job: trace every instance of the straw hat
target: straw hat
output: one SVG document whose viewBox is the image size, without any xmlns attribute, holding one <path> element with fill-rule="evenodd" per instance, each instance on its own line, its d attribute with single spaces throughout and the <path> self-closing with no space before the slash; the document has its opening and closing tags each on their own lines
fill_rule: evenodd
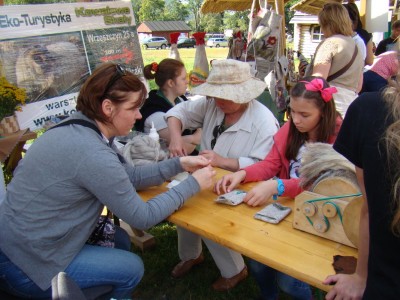
<svg viewBox="0 0 400 300">
<path fill-rule="evenodd" d="M 250 65 L 247 63 L 231 59 L 224 60 L 213 60 L 212 64 L 212 68 L 206 81 L 206 82 L 192 89 L 190 93 L 218 98 L 232 101 L 239 104 L 247 103 L 261 94 L 266 89 L 266 84 L 262 81 L 252 76 L 250 72 Z"/>
</svg>

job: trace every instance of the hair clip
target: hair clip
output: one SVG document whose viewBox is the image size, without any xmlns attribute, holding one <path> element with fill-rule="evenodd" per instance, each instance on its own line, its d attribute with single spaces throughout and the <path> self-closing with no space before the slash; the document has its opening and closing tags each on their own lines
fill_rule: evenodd
<svg viewBox="0 0 400 300">
<path fill-rule="evenodd" d="M 157 72 L 158 68 L 158 64 L 156 62 L 152 62 L 151 64 L 152 68 L 151 66 L 151 72 L 152 70 L 155 74 Z"/>
</svg>

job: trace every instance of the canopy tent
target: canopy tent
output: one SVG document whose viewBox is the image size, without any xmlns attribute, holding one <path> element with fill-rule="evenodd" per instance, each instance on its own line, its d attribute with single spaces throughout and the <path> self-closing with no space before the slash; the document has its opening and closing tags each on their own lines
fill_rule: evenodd
<svg viewBox="0 0 400 300">
<path fill-rule="evenodd" d="M 312 15 L 318 15 L 319 12 L 322 8 L 327 2 L 336 2 L 340 3 L 348 1 L 336 0 L 304 0 L 297 3 L 291 7 L 291 10 L 298 11 Z"/>
<path fill-rule="evenodd" d="M 222 12 L 227 10 L 240 11 L 251 9 L 252 4 L 254 0 L 205 0 L 202 5 L 201 10 L 202 13 L 215 13 Z M 275 4 L 275 6 L 279 6 L 283 7 L 289 0 L 267 0 L 268 4 Z M 254 2 L 259 8 L 259 1 L 257 0 Z"/>
</svg>

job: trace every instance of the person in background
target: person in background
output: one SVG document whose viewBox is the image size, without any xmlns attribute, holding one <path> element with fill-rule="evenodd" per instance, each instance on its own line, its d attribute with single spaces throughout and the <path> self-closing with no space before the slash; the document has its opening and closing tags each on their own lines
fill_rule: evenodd
<svg viewBox="0 0 400 300">
<path fill-rule="evenodd" d="M 0 289 L 18 297 L 40 299 L 51 298 L 51 279 L 60 272 L 64 272 L 83 289 L 109 284 L 113 288 L 107 299 L 131 298 L 132 292 L 143 276 L 144 268 L 142 260 L 130 250 L 129 236 L 120 229 L 116 233 L 115 249 L 86 244 L 94 229 L 105 206 L 134 228 L 144 229 L 159 223 L 183 205 L 186 200 L 202 189 L 210 187 L 215 174 L 206 158 L 200 156 L 175 158 L 139 167 L 134 167 L 126 163 L 110 143 L 115 136 L 124 136 L 129 133 L 136 120 L 141 118 L 139 110 L 145 99 L 147 91 L 140 79 L 119 65 L 108 63 L 98 67 L 82 86 L 77 101 L 77 112 L 54 128 L 46 132 L 35 141 L 17 167 L 8 187 L 5 200 L 0 204 Z M 159 184 L 184 170 L 194 172 L 184 181 L 167 192 L 156 196 L 147 202 L 142 201 L 136 190 Z M 118 247 L 127 241 L 128 246 L 124 248 Z"/>
<path fill-rule="evenodd" d="M 200 100 L 183 102 L 168 111 L 166 115 L 171 136 L 170 153 L 176 156 L 186 155 L 181 135 L 182 130 L 186 128 L 203 128 L 200 149 L 200 155 L 210 160 L 213 167 L 217 167 L 232 171 L 248 166 L 262 159 L 272 147 L 273 142 L 272 138 L 279 128 L 277 120 L 267 108 L 255 99 L 265 90 L 267 84 L 251 76 L 249 64 L 231 59 L 213 61 L 211 71 L 205 83 L 191 90 L 193 94 L 203 95 L 208 97 Z M 190 271 L 192 267 L 202 262 L 203 258 L 201 240 L 206 244 L 222 275 L 211 286 L 218 291 L 226 291 L 234 287 L 247 277 L 247 268 L 240 254 L 206 238 L 201 237 L 178 225 L 178 248 L 181 261 L 174 268 L 171 274 L 176 278 L 182 277 Z"/>
<path fill-rule="evenodd" d="M 223 176 L 215 185 L 216 194 L 231 192 L 239 183 L 262 181 L 249 191 L 243 201 L 251 206 L 265 206 L 274 195 L 295 198 L 302 190 L 299 184 L 299 176 L 298 169 L 300 168 L 302 155 L 306 143 L 321 142 L 333 144 L 342 121 L 336 110 L 333 95 L 337 89 L 333 87 L 329 87 L 328 83 L 321 77 L 305 77 L 296 84 L 290 92 L 289 115 L 289 120 L 277 133 L 274 137 L 274 143 L 272 149 L 262 161 L 241 169 L 234 173 Z M 250 260 L 249 264 L 251 272 L 254 276 L 261 290 L 261 300 L 274 300 L 278 298 L 279 288 L 296 299 L 303 300 L 311 300 L 311 290 L 309 285 L 254 260 Z"/>
<path fill-rule="evenodd" d="M 170 141 L 170 136 L 168 126 L 164 118 L 166 112 L 178 103 L 189 100 L 184 96 L 188 86 L 188 79 L 186 70 L 184 64 L 180 61 L 168 58 L 163 60 L 158 64 L 154 62 L 144 67 L 144 77 L 149 80 L 154 79 L 159 88 L 158 90 L 151 90 L 148 97 L 140 111 L 142 115 L 142 119 L 138 120 L 135 125 L 135 129 L 148 134 L 153 124 L 161 138 L 167 141 L 168 145 Z M 186 153 L 192 153 L 200 142 L 201 134 L 201 128 L 195 131 L 187 130 L 183 131 L 183 140 L 185 145 Z"/>
<path fill-rule="evenodd" d="M 349 104 L 355 99 L 362 85 L 362 72 L 364 65 L 364 61 L 361 54 L 352 38 L 353 31 L 351 21 L 348 13 L 342 4 L 336 3 L 326 3 L 323 7 L 318 16 L 320 26 L 325 38 L 318 46 L 315 53 L 312 70 L 312 76 L 320 76 L 326 79 L 330 85 L 335 87 L 338 91 L 334 96 L 336 108 L 340 114 L 344 117 Z"/>
<path fill-rule="evenodd" d="M 353 28 L 362 39 L 364 42 L 366 48 L 365 65 L 370 66 L 374 61 L 374 55 L 375 51 L 374 47 L 374 43 L 372 40 L 372 34 L 367 31 L 363 28 L 363 25 L 361 20 L 360 13 L 356 4 L 355 5 L 355 0 L 349 0 L 347 4 L 343 4 L 346 8 L 349 13 L 350 18 L 353 24 Z"/>
<path fill-rule="evenodd" d="M 400 34 L 400 20 L 397 20 L 392 23 L 391 28 L 391 33 L 390 37 L 387 38 L 378 43 L 378 45 L 375 52 L 375 56 L 377 56 L 387 51 L 390 51 L 396 49 L 395 44 Z"/>
<path fill-rule="evenodd" d="M 328 276 L 323 283 L 329 285 L 334 285 L 326 296 L 327 300 L 341 299 L 364 300 L 384 299 L 389 300 L 398 300 L 400 293 L 400 195 L 400 162 L 399 158 L 400 148 L 400 76 L 397 72 L 397 81 L 390 80 L 390 86 L 383 91 L 362 94 L 351 104 L 336 141 L 333 147 L 355 165 L 357 178 L 365 200 L 361 209 L 357 267 L 355 273 L 350 275 L 340 274 Z"/>
<path fill-rule="evenodd" d="M 363 54 L 364 62 L 365 60 L 365 65 L 371 65 L 374 61 L 374 56 L 372 36 L 369 32 L 364 29 L 362 23 L 357 5 L 353 1 L 343 5 L 347 10 L 351 19 L 353 27 L 352 27 L 354 31 L 353 35 L 353 39 L 357 40 L 359 38 L 362 40 L 364 47 L 360 47 L 361 52 L 365 48 L 365 51 Z M 355 33 L 357 34 L 358 38 L 354 35 Z"/>
<path fill-rule="evenodd" d="M 389 79 L 397 74 L 399 66 L 398 55 L 396 51 L 388 51 L 383 53 L 376 57 L 374 63 L 369 70 L 363 73 L 363 85 L 360 94 L 366 92 L 370 92 L 379 91 L 386 87 Z"/>
</svg>

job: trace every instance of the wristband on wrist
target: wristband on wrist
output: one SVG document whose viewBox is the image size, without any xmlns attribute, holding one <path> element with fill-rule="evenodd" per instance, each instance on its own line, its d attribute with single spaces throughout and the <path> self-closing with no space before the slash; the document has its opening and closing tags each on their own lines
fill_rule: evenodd
<svg viewBox="0 0 400 300">
<path fill-rule="evenodd" d="M 272 178 L 275 180 L 276 180 L 278 185 L 277 186 L 277 193 L 273 195 L 273 200 L 278 200 L 278 197 L 282 195 L 283 195 L 283 194 L 285 190 L 285 188 L 282 180 L 276 177 Z"/>
</svg>

